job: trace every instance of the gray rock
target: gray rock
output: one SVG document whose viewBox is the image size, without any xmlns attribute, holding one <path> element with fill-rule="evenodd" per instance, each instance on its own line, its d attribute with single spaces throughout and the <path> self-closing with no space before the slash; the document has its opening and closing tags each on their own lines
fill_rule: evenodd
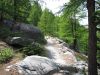
<svg viewBox="0 0 100 75">
<path fill-rule="evenodd" d="M 46 57 L 36 56 L 29 56 L 27 57 L 23 60 L 15 64 L 13 64 L 9 66 L 5 69 L 6 71 L 11 72 L 12 75 L 14 74 L 12 73 L 15 73 L 15 70 L 17 74 L 20 75 L 58 75 L 56 74 L 61 75 L 73 75 L 77 73 L 77 68 L 76 68 L 72 66 L 61 65 L 54 62 L 53 60 Z"/>
<path fill-rule="evenodd" d="M 79 61 L 77 62 L 73 65 L 81 70 L 85 68 L 86 67 L 88 67 L 88 64 L 84 61 Z"/>
<path fill-rule="evenodd" d="M 79 61 L 77 62 L 76 62 L 73 66 L 77 68 L 78 69 L 78 73 L 74 74 L 77 75 L 88 75 L 86 74 L 88 71 L 88 64 L 84 61 Z"/>
<path fill-rule="evenodd" d="M 59 71 L 58 65 L 50 59 L 46 58 L 48 57 L 34 56 L 29 56 L 27 57 L 23 60 L 13 65 L 7 67 L 6 70 L 6 71 L 10 71 L 14 68 L 17 68 L 17 72 L 18 72 L 22 75 L 51 75 L 56 72 Z"/>
<path fill-rule="evenodd" d="M 87 72 L 87 63 L 83 61 L 76 62 L 74 65 L 69 65 L 71 66 L 66 65 L 58 64 L 53 61 L 53 60 L 46 57 L 36 56 L 29 56 L 27 57 L 23 60 L 9 67 L 8 66 L 6 70 L 11 71 L 11 69 L 16 68 L 17 68 L 17 72 L 21 74 L 18 75 L 22 74 L 20 75 L 58 75 L 56 74 L 63 75 L 84 75 L 85 72 Z"/>
<path fill-rule="evenodd" d="M 12 28 L 11 27 L 13 23 L 13 21 L 11 20 L 5 20 L 3 21 L 4 25 L 4 26 L 8 27 Z"/>
<path fill-rule="evenodd" d="M 31 38 L 32 39 L 36 39 L 42 37 L 40 38 L 44 38 L 44 37 L 40 30 L 36 27 L 32 25 L 28 24 L 21 23 L 17 23 L 14 28 L 14 31 L 22 31 L 24 35 L 24 37 Z"/>
<path fill-rule="evenodd" d="M 17 35 L 17 37 L 23 37 L 27 38 L 34 39 L 34 41 L 40 42 L 38 41 L 45 42 L 44 37 L 44 36 L 40 30 L 40 29 L 34 26 L 34 25 L 22 23 L 16 22 L 16 24 L 14 24 L 13 31 L 14 32 L 21 32 L 22 35 Z M 6 28 L 7 27 L 11 29 L 12 25 L 13 25 L 13 21 L 8 20 L 4 20 L 4 24 Z M 14 35 L 13 37 L 15 37 Z"/>
<path fill-rule="evenodd" d="M 30 39 L 22 37 L 8 37 L 6 40 L 7 43 L 11 45 L 18 46 L 22 46 L 22 47 L 30 44 L 33 43 L 34 40 L 32 39 Z"/>
</svg>

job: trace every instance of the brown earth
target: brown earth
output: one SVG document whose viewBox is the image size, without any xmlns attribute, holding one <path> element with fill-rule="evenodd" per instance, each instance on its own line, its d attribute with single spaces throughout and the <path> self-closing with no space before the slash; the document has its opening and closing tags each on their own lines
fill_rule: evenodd
<svg viewBox="0 0 100 75">
<path fill-rule="evenodd" d="M 0 75 L 13 75 L 11 73 L 5 71 L 5 69 L 7 66 L 15 63 L 22 59 L 22 54 L 21 53 L 16 53 L 13 58 L 8 62 L 7 63 L 2 63 L 2 64 L 0 64 Z M 2 41 L 2 40 L 0 40 L 0 50 L 4 49 L 4 48 L 13 48 L 5 43 L 5 42 Z M 14 75 L 14 74 L 13 74 Z M 16 74 L 15 75 L 16 75 Z"/>
</svg>

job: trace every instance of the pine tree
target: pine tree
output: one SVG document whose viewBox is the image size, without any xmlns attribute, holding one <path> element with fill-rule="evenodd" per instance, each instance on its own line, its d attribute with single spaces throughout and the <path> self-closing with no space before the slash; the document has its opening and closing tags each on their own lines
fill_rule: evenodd
<svg viewBox="0 0 100 75">
<path fill-rule="evenodd" d="M 38 26 L 38 21 L 39 23 L 42 12 L 41 6 L 39 5 L 38 1 L 34 1 L 34 3 L 32 4 L 30 13 L 28 18 L 26 19 L 30 22 L 28 23 L 31 23 L 36 26 Z"/>
<path fill-rule="evenodd" d="M 38 27 L 41 29 L 44 34 L 51 35 L 53 34 L 53 30 L 52 30 L 54 22 L 54 18 L 55 18 L 53 13 L 51 12 L 47 9 L 45 9 L 42 14 L 41 19 L 40 17 L 40 22 L 38 23 Z"/>
</svg>

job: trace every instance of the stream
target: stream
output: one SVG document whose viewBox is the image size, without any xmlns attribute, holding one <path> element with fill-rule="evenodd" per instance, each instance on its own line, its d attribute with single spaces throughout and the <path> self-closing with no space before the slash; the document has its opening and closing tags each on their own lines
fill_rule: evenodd
<svg viewBox="0 0 100 75">
<path fill-rule="evenodd" d="M 22 60 L 16 63 L 9 66 L 7 66 L 5 70 L 11 72 L 9 73 L 13 73 L 16 72 L 21 74 L 22 75 L 46 75 L 44 74 L 49 75 L 88 75 L 87 73 L 88 69 L 88 65 L 87 65 L 86 61 L 81 60 L 83 59 L 77 60 L 76 53 L 75 51 L 70 49 L 67 43 L 66 43 L 62 40 L 59 39 L 55 37 L 46 36 L 45 39 L 47 40 L 47 44 L 45 45 L 44 46 L 45 50 L 46 48 L 46 53 L 47 57 L 39 56 L 36 55 L 28 56 Z M 13 72 L 13 68 L 14 69 L 15 69 L 17 68 L 17 70 Z M 48 74 L 51 72 L 53 74 Z M 81 55 L 83 54 L 78 53 Z M 11 71 L 12 69 L 12 72 L 9 71 Z M 99 73 L 98 75 L 100 75 Z M 15 67 L 16 65 L 16 68 Z M 99 72 L 100 74 L 100 71 Z"/>
<path fill-rule="evenodd" d="M 45 45 L 45 49 L 46 47 L 48 57 L 54 61 L 58 64 L 66 66 L 73 66 L 79 68 L 79 71 L 76 73 L 71 73 L 71 74 L 72 75 L 86 75 L 81 72 L 83 72 L 83 68 L 87 67 L 86 66 L 85 67 L 86 63 L 82 61 L 77 61 L 74 51 L 68 48 L 68 45 L 63 41 L 57 38 L 55 38 L 47 36 L 48 37 L 45 37 L 47 41 L 47 45 Z M 70 75 L 70 74 L 61 74 L 62 75 Z"/>
<path fill-rule="evenodd" d="M 47 48 L 47 53 L 49 54 L 47 54 L 50 59 L 55 60 L 56 63 L 67 65 L 71 65 L 77 62 L 75 55 L 74 57 L 74 52 L 67 47 L 67 46 L 68 45 L 64 46 L 65 41 L 64 43 L 63 40 L 61 44 L 60 42 L 62 41 L 60 40 L 56 38 L 50 37 L 46 37 L 47 43 L 47 45 L 45 45 L 46 50 Z"/>
</svg>

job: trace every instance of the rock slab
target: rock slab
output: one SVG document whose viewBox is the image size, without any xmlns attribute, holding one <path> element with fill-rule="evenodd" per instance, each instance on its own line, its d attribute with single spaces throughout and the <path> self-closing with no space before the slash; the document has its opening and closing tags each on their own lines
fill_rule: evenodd
<svg viewBox="0 0 100 75">
<path fill-rule="evenodd" d="M 23 60 L 13 65 L 7 67 L 6 70 L 6 71 L 10 71 L 9 72 L 14 69 L 16 69 L 17 72 L 21 75 L 51 75 L 55 72 L 59 71 L 59 69 L 57 65 L 58 64 L 54 64 L 56 63 L 46 57 L 36 56 L 29 56 L 27 57 Z M 13 75 L 13 73 L 11 74 Z"/>
</svg>

